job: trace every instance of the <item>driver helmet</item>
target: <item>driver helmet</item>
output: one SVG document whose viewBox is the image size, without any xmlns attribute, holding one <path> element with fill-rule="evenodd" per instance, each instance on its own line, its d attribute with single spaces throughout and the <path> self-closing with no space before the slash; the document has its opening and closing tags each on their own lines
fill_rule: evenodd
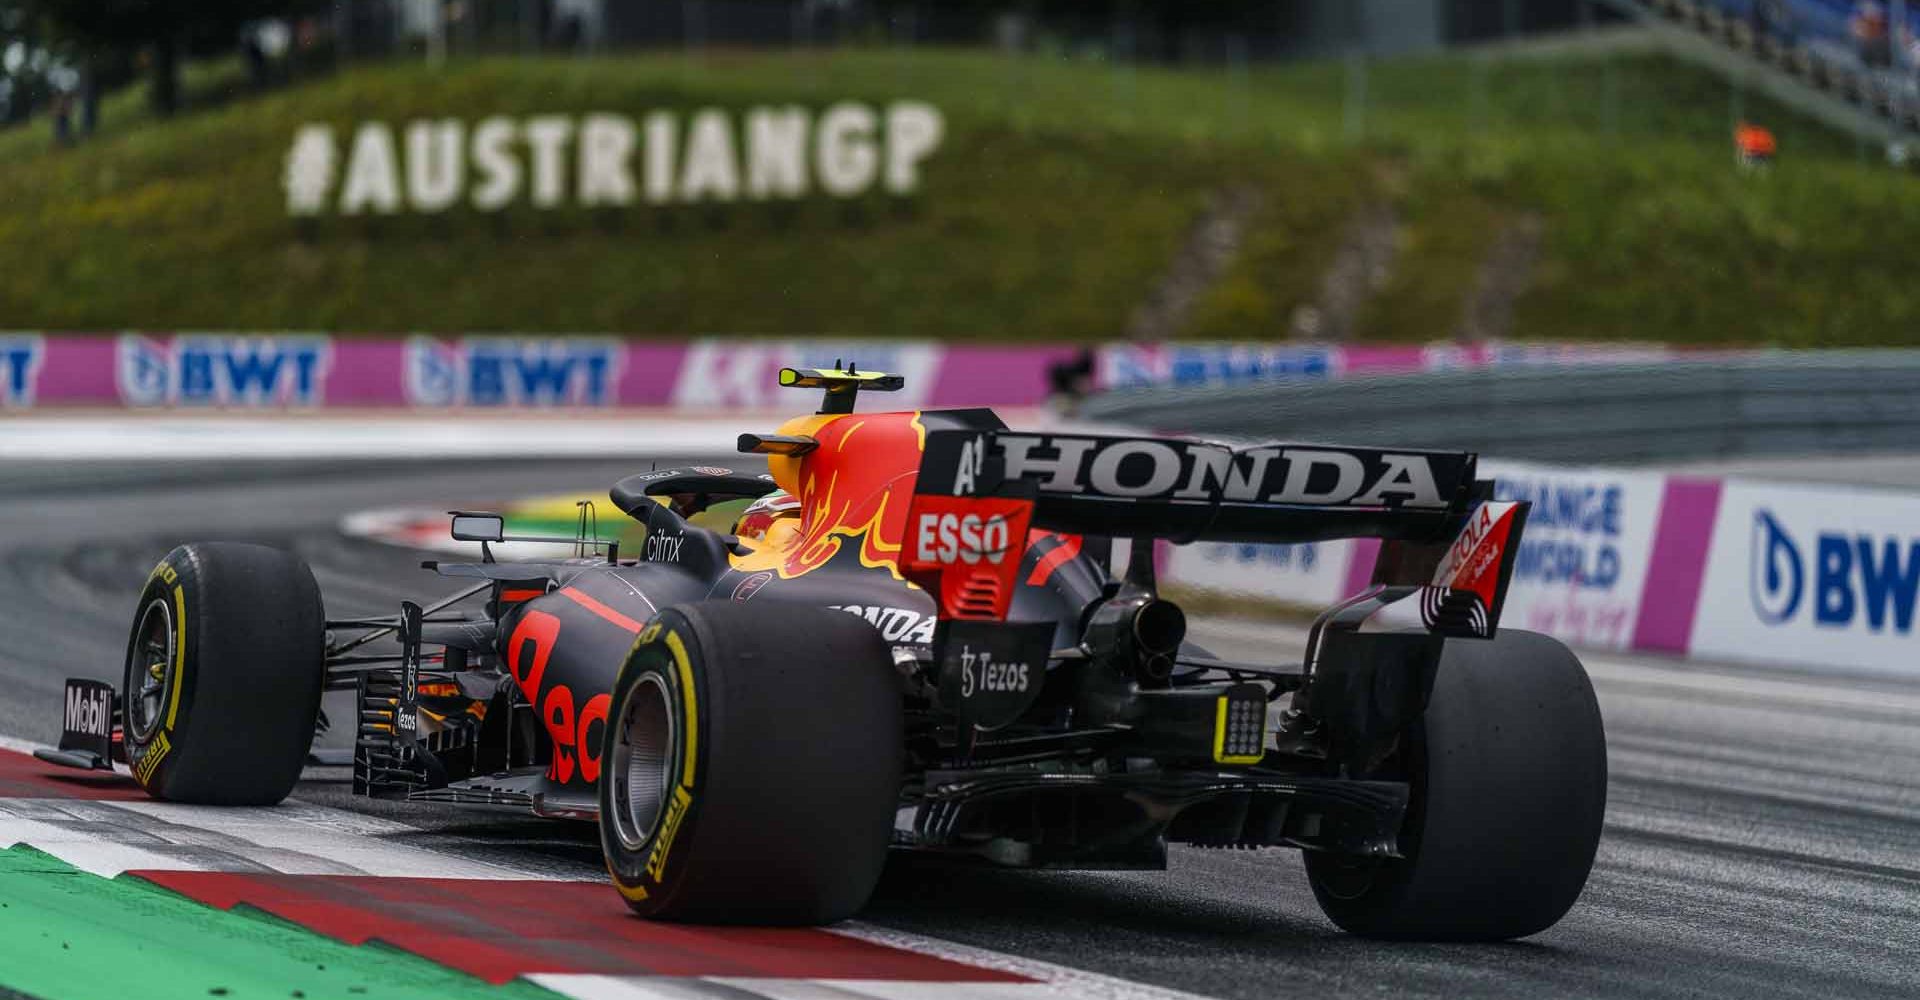
<svg viewBox="0 0 1920 1000">
<path fill-rule="evenodd" d="M 755 500 L 743 511 L 735 524 L 733 533 L 738 537 L 755 540 L 763 540 L 776 522 L 784 518 L 798 517 L 801 512 L 801 504 L 798 498 L 783 490 L 777 489 Z"/>
</svg>

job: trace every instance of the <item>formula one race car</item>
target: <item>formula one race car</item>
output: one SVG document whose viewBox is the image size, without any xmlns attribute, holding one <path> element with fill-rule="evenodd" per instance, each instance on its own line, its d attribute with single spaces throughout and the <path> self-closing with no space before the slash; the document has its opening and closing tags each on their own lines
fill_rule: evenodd
<svg viewBox="0 0 1920 1000">
<path fill-rule="evenodd" d="M 328 620 L 308 567 L 283 551 L 232 543 L 184 544 L 157 565 L 139 601 L 121 685 L 71 680 L 62 748 L 42 755 L 81 768 L 122 760 L 153 796 L 192 803 L 270 804 L 290 794 L 308 758 L 323 688 L 356 691 L 355 790 L 372 796 L 506 808 L 598 822 L 609 872 L 633 910 L 650 917 L 734 923 L 812 923 L 843 919 L 865 904 L 890 848 L 1030 868 L 1162 868 L 1170 842 L 1220 848 L 1299 847 L 1318 902 L 1337 925 L 1368 936 L 1504 940 L 1551 927 L 1581 893 L 1598 843 L 1607 781 L 1602 723 L 1584 668 L 1554 640 L 1497 628 L 1527 505 L 1494 502 L 1472 454 L 1283 444 L 1236 447 L 1192 440 L 1008 430 L 989 410 L 854 413 L 857 393 L 900 389 L 900 378 L 848 368 L 782 371 L 782 384 L 825 391 L 821 412 L 739 440 L 740 451 L 767 456 L 768 474 L 699 466 L 634 474 L 611 487 L 613 505 L 646 527 L 637 560 L 582 526 L 573 556 L 542 562 L 497 562 L 491 547 L 514 540 L 494 513 L 454 512 L 452 536 L 480 544 L 480 562 L 424 564 L 472 585 L 449 599 L 384 618 Z M 1345 537 L 1382 538 L 1372 588 L 1318 616 L 1302 663 L 1226 662 L 1187 642 L 1184 613 L 1156 591 L 1156 544 L 1204 539 L 1292 543 Z M 1414 598 L 1424 629 L 1363 629 L 1383 606 Z M 1114 538 L 1128 539 L 1124 572 L 1113 572 Z"/>
</svg>

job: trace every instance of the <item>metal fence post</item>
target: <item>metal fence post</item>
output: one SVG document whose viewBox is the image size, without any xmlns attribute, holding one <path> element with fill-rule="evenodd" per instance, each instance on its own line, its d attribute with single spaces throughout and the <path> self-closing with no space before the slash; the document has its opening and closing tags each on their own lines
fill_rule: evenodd
<svg viewBox="0 0 1920 1000">
<path fill-rule="evenodd" d="M 1367 59 L 1364 52 L 1356 48 L 1349 51 L 1346 61 L 1346 89 L 1343 109 L 1345 138 L 1350 143 L 1358 143 L 1364 139 L 1367 125 L 1368 77 Z"/>
<path fill-rule="evenodd" d="M 333 7 L 334 51 L 336 62 L 343 64 L 350 60 L 352 52 L 352 8 L 353 0 L 337 0 Z"/>
<path fill-rule="evenodd" d="M 1231 79 L 1229 117 L 1228 127 L 1233 135 L 1243 135 L 1250 130 L 1249 107 L 1250 73 L 1247 37 L 1236 32 L 1227 38 L 1227 52 Z"/>
<path fill-rule="evenodd" d="M 1133 123 L 1136 99 L 1134 54 L 1135 44 L 1132 24 L 1129 16 L 1132 12 L 1131 5 L 1122 4 L 1116 10 L 1112 37 L 1109 47 L 1111 93 L 1115 119 L 1125 121 L 1130 127 Z"/>
<path fill-rule="evenodd" d="M 1602 100 L 1603 134 L 1609 140 L 1617 140 L 1620 129 L 1620 75 L 1614 60 L 1610 56 L 1602 62 Z"/>
<path fill-rule="evenodd" d="M 1488 130 L 1489 98 L 1491 60 L 1485 50 L 1474 52 L 1470 61 L 1469 86 L 1469 134 L 1475 137 L 1483 137 Z"/>
<path fill-rule="evenodd" d="M 433 0 L 427 5 L 431 12 L 431 20 L 428 26 L 426 42 L 426 54 L 428 64 L 435 68 L 443 67 L 447 55 L 448 29 L 445 0 Z"/>
<path fill-rule="evenodd" d="M 682 0 L 683 40 L 683 71 L 690 74 L 696 70 L 703 60 L 706 29 L 705 17 L 706 9 L 705 0 Z"/>
<path fill-rule="evenodd" d="M 1731 121 L 1726 134 L 1731 135 L 1746 121 L 1745 80 L 1745 72 L 1737 69 L 1730 75 L 1729 106 Z"/>
</svg>

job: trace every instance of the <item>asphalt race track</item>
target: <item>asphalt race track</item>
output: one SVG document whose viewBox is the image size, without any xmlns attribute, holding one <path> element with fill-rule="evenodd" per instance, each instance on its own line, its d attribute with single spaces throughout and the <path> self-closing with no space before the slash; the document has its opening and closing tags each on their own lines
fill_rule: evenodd
<svg viewBox="0 0 1920 1000">
<path fill-rule="evenodd" d="M 1176 850 L 1169 873 L 1025 873 L 894 863 L 865 922 L 1208 996 L 1614 996 L 1835 997 L 1920 995 L 1920 695 L 1886 682 L 1590 655 L 1608 728 L 1612 775 L 1606 836 L 1587 894 L 1561 925 L 1527 942 L 1500 946 L 1419 946 L 1368 942 L 1341 935 L 1321 917 L 1292 854 Z M 136 590 L 157 558 L 178 541 L 227 537 L 291 546 L 312 563 L 334 614 L 388 612 L 400 600 L 454 591 L 405 553 L 337 535 L 340 515 L 371 507 L 456 505 L 573 489 L 592 497 L 634 462 L 499 463 L 489 461 L 407 468 L 396 464 L 0 465 L 0 734 L 45 742 L 57 738 L 62 677 L 117 675 Z M 600 870 L 592 828 L 416 806 L 371 805 L 345 795 L 343 772 L 312 771 L 299 799 L 397 818 L 423 828 L 413 844 L 575 877 Z M 1194 633 L 1223 656 L 1291 656 L 1302 640 L 1297 628 L 1202 621 Z"/>
</svg>

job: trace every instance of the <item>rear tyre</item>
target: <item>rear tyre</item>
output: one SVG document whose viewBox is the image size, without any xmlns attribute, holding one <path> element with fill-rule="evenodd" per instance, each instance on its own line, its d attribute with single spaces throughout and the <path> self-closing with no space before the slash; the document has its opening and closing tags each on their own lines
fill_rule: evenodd
<svg viewBox="0 0 1920 1000">
<path fill-rule="evenodd" d="M 887 645 L 864 619 L 824 608 L 708 602 L 663 610 L 642 630 L 615 685 L 599 786 L 601 838 L 609 873 L 633 911 L 645 917 L 706 923 L 805 925 L 843 920 L 864 906 L 884 866 L 903 777 L 902 693 Z"/>
<path fill-rule="evenodd" d="M 1550 928 L 1570 909 L 1584 887 L 1599 841 L 1606 797 L 1607 769 L 1603 723 L 1588 677 L 1573 653 L 1552 638 L 1504 629 L 1494 641 L 1448 641 L 1426 713 L 1412 728 L 1400 757 L 1412 794 L 1398 860 L 1364 860 L 1311 851 L 1305 855 L 1306 870 L 1322 911 L 1344 931 L 1377 938 L 1491 942 L 1522 937 Z"/>
<path fill-rule="evenodd" d="M 270 805 L 285 799 L 297 781 L 310 748 L 324 680 L 324 615 L 318 587 L 305 563 L 288 553 L 262 546 L 236 543 L 196 543 L 175 548 L 157 565 L 142 591 L 129 642 L 123 678 L 125 752 L 136 780 L 155 798 L 179 802 L 224 805 Z"/>
</svg>

